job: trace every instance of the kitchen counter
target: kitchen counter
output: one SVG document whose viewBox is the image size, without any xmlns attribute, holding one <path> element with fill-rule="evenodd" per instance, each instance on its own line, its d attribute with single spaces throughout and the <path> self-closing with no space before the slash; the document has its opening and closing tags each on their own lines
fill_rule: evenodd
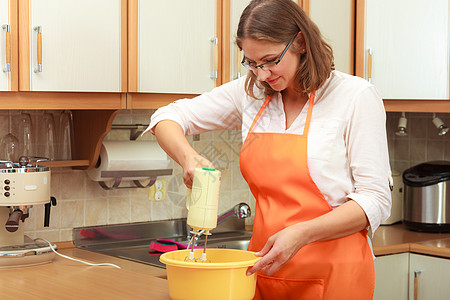
<svg viewBox="0 0 450 300">
<path fill-rule="evenodd" d="M 407 252 L 413 252 L 421 254 L 432 255 L 450 258 L 450 233 L 431 233 L 417 232 L 409 230 L 402 224 L 397 224 L 393 225 L 383 225 L 378 228 L 372 240 L 374 252 L 375 256 Z"/>
<path fill-rule="evenodd" d="M 105 262 L 114 263 L 121 266 L 121 270 L 110 266 L 90 266 L 57 256 L 56 255 L 52 263 L 35 266 L 16 268 L 0 269 L 0 299 L 4 300 L 15 299 L 65 299 L 69 300 L 92 299 L 100 300 L 105 299 L 141 299 L 164 300 L 169 299 L 168 284 L 165 278 L 165 270 L 142 264 L 74 248 L 58 249 L 59 253 L 96 263 Z"/>
<path fill-rule="evenodd" d="M 168 288 L 165 269 L 93 252 L 73 247 L 73 243 L 58 243 L 59 253 L 91 262 L 100 263 L 108 262 L 119 265 L 121 269 L 108 266 L 89 266 L 56 256 L 52 263 L 36 266 L 18 268 L 0 269 L 0 299 L 4 300 L 15 299 L 97 299 L 147 299 L 162 300 L 169 299 Z M 424 233 L 407 230 L 402 224 L 380 226 L 372 240 L 375 256 L 407 252 L 411 252 L 450 258 L 450 233 L 441 234 L 437 233 Z"/>
</svg>

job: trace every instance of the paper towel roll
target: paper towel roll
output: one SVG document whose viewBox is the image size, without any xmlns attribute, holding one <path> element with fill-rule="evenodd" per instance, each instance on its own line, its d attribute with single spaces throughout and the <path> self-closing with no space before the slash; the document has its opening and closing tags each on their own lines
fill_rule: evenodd
<svg viewBox="0 0 450 300">
<path fill-rule="evenodd" d="M 154 170 L 167 169 L 170 162 L 167 158 L 167 154 L 161 149 L 157 142 L 149 141 L 104 141 L 102 145 L 99 157 L 99 160 L 95 167 L 87 171 L 90 178 L 95 181 L 104 181 L 113 180 L 113 177 L 102 177 L 102 171 L 127 171 Z M 122 180 L 137 180 L 148 179 L 148 177 L 123 177 Z"/>
</svg>

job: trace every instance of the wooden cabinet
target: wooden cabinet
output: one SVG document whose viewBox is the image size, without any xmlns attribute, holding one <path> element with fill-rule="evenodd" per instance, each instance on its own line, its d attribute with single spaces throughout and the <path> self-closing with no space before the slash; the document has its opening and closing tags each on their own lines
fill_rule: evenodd
<svg viewBox="0 0 450 300">
<path fill-rule="evenodd" d="M 449 299 L 450 291 L 449 279 L 450 277 L 450 260 L 442 258 L 415 254 L 410 253 L 409 294 L 409 299 L 429 299 L 442 300 Z"/>
<path fill-rule="evenodd" d="M 411 253 L 402 253 L 398 254 L 388 255 L 377 257 L 375 261 L 375 287 L 374 300 L 396 300 L 419 299 L 431 299 L 442 300 L 447 299 L 450 294 L 450 287 L 447 280 L 450 276 L 450 259 L 442 258 Z"/>
<path fill-rule="evenodd" d="M 375 261 L 375 290 L 373 300 L 408 300 L 408 294 L 409 266 L 409 253 L 402 253 L 400 254 L 386 255 L 377 257 Z"/>
<path fill-rule="evenodd" d="M 17 2 L 6 0 L 0 0 L 0 91 L 17 91 L 18 87 L 18 60 L 17 45 L 18 41 L 17 26 Z"/>
<path fill-rule="evenodd" d="M 305 3 L 305 10 L 309 11 L 309 15 L 313 21 L 317 24 L 326 41 L 329 43 L 333 50 L 336 70 L 338 70 L 350 74 L 354 74 L 354 61 L 354 13 L 355 9 L 354 4 L 354 0 L 336 0 L 332 1 L 326 0 L 310 0 Z"/>
<path fill-rule="evenodd" d="M 228 16 L 227 24 L 223 24 L 223 29 L 229 31 L 227 34 L 224 34 L 224 39 L 226 38 L 230 39 L 225 43 L 228 47 L 227 51 L 224 51 L 224 57 L 228 56 L 228 59 L 224 60 L 230 64 L 227 66 L 224 65 L 223 72 L 224 70 L 224 80 L 229 81 L 236 79 L 245 74 L 246 76 L 247 70 L 241 68 L 242 55 L 240 50 L 236 43 L 235 39 L 240 17 L 242 13 L 245 8 L 250 2 L 250 0 L 229 0 L 229 16 L 224 14 L 224 18 Z"/>
<path fill-rule="evenodd" d="M 84 92 L 117 92 L 126 91 L 126 1 L 118 0 L 85 0 L 71 1 L 32 0 L 28 1 L 19 1 L 20 50 L 20 68 L 19 89 L 23 91 L 61 91 Z"/>
<path fill-rule="evenodd" d="M 377 87 L 383 99 L 449 99 L 449 5 L 448 0 L 434 0 L 431 6 L 427 0 L 357 0 L 358 13 L 356 74 L 369 80 Z"/>
<path fill-rule="evenodd" d="M 215 87 L 219 74 L 219 61 L 220 25 L 218 18 L 219 13 L 220 1 L 210 0 L 187 1 L 183 0 L 167 1 L 145 0 L 129 0 L 129 45 L 130 49 L 129 56 L 130 65 L 129 82 L 129 92 L 141 92 L 187 94 L 199 94 Z"/>
</svg>

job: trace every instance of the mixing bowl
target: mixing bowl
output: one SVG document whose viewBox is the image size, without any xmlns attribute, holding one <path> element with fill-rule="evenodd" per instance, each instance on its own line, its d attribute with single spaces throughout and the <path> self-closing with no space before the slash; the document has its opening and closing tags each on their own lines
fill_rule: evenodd
<svg viewBox="0 0 450 300">
<path fill-rule="evenodd" d="M 166 253 L 160 256 L 160 261 L 166 265 L 170 297 L 175 300 L 194 299 L 229 299 L 238 300 L 251 299 L 255 296 L 256 280 L 255 274 L 248 276 L 246 274 L 248 267 L 252 266 L 261 258 L 255 256 L 253 252 L 243 250 L 229 249 L 206 249 L 207 258 L 212 262 L 206 262 L 184 261 L 189 254 L 190 250 L 179 250 Z M 200 258 L 204 249 L 194 249 L 195 258 Z"/>
</svg>

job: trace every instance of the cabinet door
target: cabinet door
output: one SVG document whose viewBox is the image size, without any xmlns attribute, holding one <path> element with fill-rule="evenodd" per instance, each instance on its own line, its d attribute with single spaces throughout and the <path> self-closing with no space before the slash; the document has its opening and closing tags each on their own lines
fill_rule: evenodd
<svg viewBox="0 0 450 300">
<path fill-rule="evenodd" d="M 17 2 L 6 0 L 0 0 L 0 91 L 12 91 L 17 90 L 17 85 L 18 81 L 17 49 Z"/>
<path fill-rule="evenodd" d="M 335 66 L 335 69 L 349 74 L 353 74 L 353 62 L 354 54 L 353 47 L 354 13 L 353 0 L 336 0 L 332 1 L 326 0 L 309 0 L 309 11 L 311 19 L 316 23 L 325 39 L 333 49 Z"/>
<path fill-rule="evenodd" d="M 241 15 L 246 6 L 250 3 L 250 0 L 231 0 L 230 18 L 231 24 L 231 29 L 230 58 L 231 76 L 230 80 L 236 79 L 243 75 L 246 75 L 248 69 L 242 69 L 241 66 L 242 56 L 241 52 L 236 44 L 236 40 L 235 39 L 240 18 Z"/>
<path fill-rule="evenodd" d="M 216 32 L 217 8 L 217 0 L 198 0 L 194 1 L 178 0 L 167 1 L 145 0 L 138 0 L 138 50 L 137 91 L 142 92 L 173 93 L 198 94 L 210 90 L 215 87 L 219 61 L 218 52 L 219 46 Z"/>
<path fill-rule="evenodd" d="M 375 261 L 375 285 L 374 300 L 408 300 L 408 284 L 409 262 L 409 253 L 403 253 L 401 254 L 388 255 L 377 257 Z"/>
<path fill-rule="evenodd" d="M 20 62 L 22 71 L 20 89 L 36 91 L 98 91 L 117 92 L 121 91 L 121 33 L 123 32 L 121 24 L 121 0 L 79 0 L 75 1 L 63 0 L 56 1 L 48 0 L 30 0 L 28 5 L 27 1 L 20 2 L 21 17 L 20 22 L 21 34 L 27 37 L 21 41 L 21 53 L 28 53 L 30 57 L 22 57 Z"/>
<path fill-rule="evenodd" d="M 450 277 L 450 260 L 446 259 L 428 256 L 414 254 L 410 254 L 410 261 L 409 290 L 410 299 L 427 299 L 442 300 L 449 299 L 450 291 L 449 279 Z"/>
<path fill-rule="evenodd" d="M 432 5 L 426 0 L 365 0 L 365 51 L 366 77 L 371 77 L 371 81 L 379 90 L 383 99 L 448 99 L 449 69 L 449 24 L 448 17 L 449 11 L 448 0 L 433 0 Z M 371 66 L 370 65 L 369 52 L 371 57 Z M 371 67 L 371 74 L 367 73 Z"/>
</svg>

